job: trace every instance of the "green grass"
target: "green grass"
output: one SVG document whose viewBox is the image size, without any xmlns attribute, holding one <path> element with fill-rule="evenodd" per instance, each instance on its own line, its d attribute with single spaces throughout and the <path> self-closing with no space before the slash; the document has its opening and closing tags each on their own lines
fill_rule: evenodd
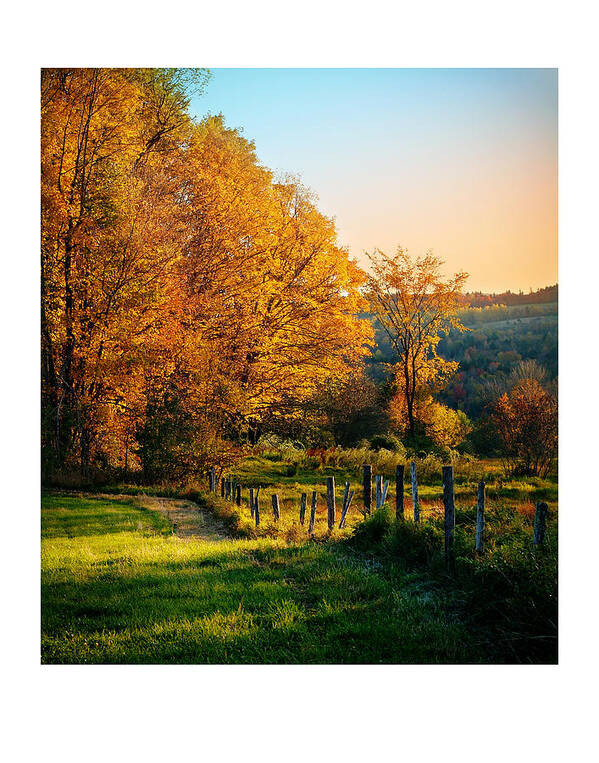
<svg viewBox="0 0 599 763">
<path fill-rule="evenodd" d="M 424 576 L 391 573 L 369 557 L 327 542 L 287 543 L 280 539 L 223 540 L 218 542 L 182 539 L 172 535 L 169 523 L 162 515 L 122 501 L 51 495 L 42 498 L 42 663 L 372 663 L 485 662 L 488 652 L 477 642 L 480 635 L 469 630 L 446 595 Z"/>
<path fill-rule="evenodd" d="M 405 487 L 406 522 L 396 527 L 392 510 L 362 522 L 361 470 L 330 466 L 310 470 L 300 464 L 291 476 L 286 460 L 254 454 L 230 470 L 244 486 L 241 508 L 195 485 L 146 487 L 112 486 L 105 492 L 128 494 L 129 498 L 93 498 L 82 494 L 44 495 L 42 511 L 42 661 L 49 663 L 371 663 L 556 662 L 557 627 L 557 477 L 504 479 L 498 460 L 462 462 L 455 470 L 457 575 L 446 576 L 443 559 L 442 481 L 433 468 L 419 481 L 422 526 L 414 526 L 408 481 Z M 143 493 L 190 499 L 216 518 L 231 537 L 219 541 L 176 537 L 168 519 L 149 505 Z M 337 525 L 346 478 L 357 491 L 345 530 L 327 530 L 325 476 L 336 477 Z M 474 554 L 476 485 L 481 477 L 487 482 L 487 525 L 485 554 Z M 536 555 L 530 550 L 535 499 L 550 503 L 547 551 Z M 256 529 L 247 504 L 248 486 L 261 487 L 261 526 Z M 314 535 L 309 540 L 307 530 L 312 489 L 319 495 Z M 300 493 L 309 494 L 304 528 L 299 525 Z M 281 520 L 275 524 L 270 497 L 275 491 L 280 497 Z M 388 508 L 394 505 L 394 483 L 391 479 Z"/>
</svg>

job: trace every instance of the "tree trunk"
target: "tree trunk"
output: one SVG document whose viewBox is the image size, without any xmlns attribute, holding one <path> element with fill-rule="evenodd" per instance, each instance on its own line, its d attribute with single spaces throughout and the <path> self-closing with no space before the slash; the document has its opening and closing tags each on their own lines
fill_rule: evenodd
<svg viewBox="0 0 599 763">
<path fill-rule="evenodd" d="M 408 429 L 410 438 L 413 439 L 415 434 L 415 426 L 413 410 L 414 397 L 410 388 L 411 387 L 410 382 L 409 363 L 407 353 L 404 363 L 405 391 L 406 402 L 408 421 Z"/>
</svg>

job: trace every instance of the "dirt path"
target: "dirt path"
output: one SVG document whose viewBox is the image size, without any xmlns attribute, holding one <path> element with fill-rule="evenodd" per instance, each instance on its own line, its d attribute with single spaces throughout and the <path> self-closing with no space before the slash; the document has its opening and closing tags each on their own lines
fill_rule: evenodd
<svg viewBox="0 0 599 763">
<path fill-rule="evenodd" d="M 203 510 L 190 500 L 143 495 L 134 496 L 128 495 L 102 494 L 92 494 L 103 499 L 125 501 L 151 511 L 157 511 L 168 519 L 173 529 L 173 534 L 181 538 L 194 539 L 216 542 L 229 537 L 223 524 L 216 519 L 210 512 Z"/>
</svg>

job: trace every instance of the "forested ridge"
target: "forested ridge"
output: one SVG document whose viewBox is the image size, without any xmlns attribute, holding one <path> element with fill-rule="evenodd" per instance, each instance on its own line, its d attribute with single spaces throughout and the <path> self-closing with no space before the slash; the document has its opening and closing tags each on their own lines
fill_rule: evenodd
<svg viewBox="0 0 599 763">
<path fill-rule="evenodd" d="M 508 305 L 499 303 L 481 307 L 465 307 L 457 311 L 462 323 L 468 330 L 464 332 L 451 332 L 439 342 L 439 352 L 444 357 L 459 363 L 458 369 L 446 388 L 439 393 L 441 399 L 447 404 L 465 411 L 470 418 L 479 419 L 484 413 L 488 401 L 487 388 L 496 377 L 508 375 L 520 362 L 532 360 L 547 371 L 548 382 L 556 382 L 558 374 L 558 338 L 557 334 L 558 316 L 556 302 L 536 302 L 534 296 L 545 289 L 528 296 L 533 299 L 529 304 Z M 384 379 L 387 372 L 388 364 L 393 362 L 393 352 L 383 332 L 379 330 L 376 334 L 376 343 L 372 355 L 367 361 L 372 377 L 380 381 Z"/>
</svg>

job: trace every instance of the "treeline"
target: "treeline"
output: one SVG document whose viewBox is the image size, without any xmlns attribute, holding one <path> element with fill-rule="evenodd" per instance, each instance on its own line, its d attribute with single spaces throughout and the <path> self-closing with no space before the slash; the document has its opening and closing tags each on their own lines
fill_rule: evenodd
<svg viewBox="0 0 599 763">
<path fill-rule="evenodd" d="M 334 223 L 319 212 L 310 193 L 293 178 L 277 178 L 257 161 L 254 145 L 214 116 L 197 123 L 188 115 L 189 95 L 204 88 L 209 74 L 202 70 L 156 69 L 47 69 L 41 74 L 42 466 L 45 480 L 74 470 L 85 476 L 95 469 L 137 471 L 148 481 L 195 474 L 216 457 L 225 462 L 241 441 L 255 439 L 265 427 L 290 426 L 316 406 L 319 395 L 334 399 L 337 388 L 347 384 L 372 335 L 371 324 L 355 317 L 365 306 L 360 290 L 365 276 L 338 245 Z"/>
<path fill-rule="evenodd" d="M 488 324 L 532 318 L 551 316 L 557 316 L 557 303 L 538 303 L 513 306 L 499 305 L 491 305 L 484 307 L 469 307 L 458 310 L 458 314 L 464 325 L 470 328 L 474 328 Z"/>
<path fill-rule="evenodd" d="M 488 294 L 480 292 L 467 292 L 462 297 L 462 304 L 474 307 L 483 307 L 491 305 L 527 305 L 558 302 L 558 285 L 556 284 L 525 293 L 521 291 L 515 293 L 508 291 L 497 294 Z"/>
</svg>

